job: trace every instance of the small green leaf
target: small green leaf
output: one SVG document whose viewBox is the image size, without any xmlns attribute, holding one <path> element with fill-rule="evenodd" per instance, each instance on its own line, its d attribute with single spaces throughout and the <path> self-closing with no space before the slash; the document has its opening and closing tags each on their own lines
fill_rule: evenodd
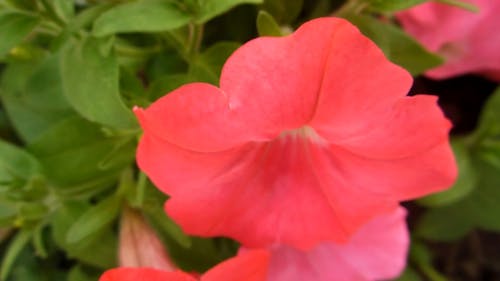
<svg viewBox="0 0 500 281">
<path fill-rule="evenodd" d="M 0 280 L 7 280 L 7 278 L 17 257 L 30 240 L 32 233 L 31 231 L 23 230 L 18 232 L 12 241 L 9 245 L 3 257 L 0 272 Z"/>
<path fill-rule="evenodd" d="M 72 244 L 67 243 L 66 238 L 68 232 L 76 220 L 90 209 L 90 205 L 80 200 L 78 201 L 66 201 L 54 214 L 53 218 L 50 222 L 51 226 L 52 238 L 58 247 L 62 248 L 70 258 L 75 258 L 87 264 L 101 268 L 109 268 L 115 266 L 117 249 L 117 238 L 115 233 L 111 231 L 110 227 L 107 227 L 103 230 L 89 236 L 78 243 Z"/>
<path fill-rule="evenodd" d="M 94 23 L 93 34 L 97 36 L 106 36 L 114 33 L 135 32 L 157 32 L 169 30 L 181 27 L 187 24 L 191 20 L 191 16 L 180 9 L 174 3 L 170 3 L 166 1 L 159 1 L 143 0 L 141 1 L 129 2 L 117 6 L 109 10 L 100 16 Z"/>
<path fill-rule="evenodd" d="M 443 62 L 442 58 L 429 52 L 412 38 L 396 26 L 382 22 L 374 18 L 369 16 L 349 15 L 347 18 L 360 29 L 363 34 L 373 40 L 382 50 L 391 61 L 401 66 L 410 72 L 414 76 L 419 74 L 429 69 L 439 65 Z"/>
<path fill-rule="evenodd" d="M 0 96 L 8 114 L 9 118 L 18 134 L 24 142 L 29 143 L 55 123 L 73 112 L 66 100 L 62 92 L 62 85 L 61 78 L 59 74 L 59 60 L 57 56 L 51 56 L 39 61 L 31 61 L 24 63 L 10 63 L 3 73 L 0 85 Z"/>
<path fill-rule="evenodd" d="M 370 8 L 376 11 L 381 12 L 385 12 L 389 13 L 396 12 L 402 10 L 408 9 L 412 7 L 428 1 L 430 0 L 404 0 L 406 1 L 398 0 L 364 0 L 364 1 L 368 6 Z"/>
<path fill-rule="evenodd" d="M 434 0 L 434 1 L 449 5 L 455 6 L 475 13 L 479 12 L 481 10 L 475 5 L 464 1 L 458 0 Z"/>
<path fill-rule="evenodd" d="M 63 0 L 42 0 L 40 1 L 44 2 L 44 6 L 51 10 L 49 12 L 64 22 L 66 22 L 71 18 L 74 16 L 74 7 L 75 5 L 73 1 Z"/>
<path fill-rule="evenodd" d="M 116 57 L 113 55 L 105 56 L 101 54 L 100 49 L 101 41 L 89 37 L 83 40 L 71 45 L 64 49 L 61 59 L 61 71 L 64 93 L 67 99 L 76 111 L 89 120 L 107 125 L 117 129 L 136 129 L 137 123 L 131 111 L 125 105 L 120 96 L 119 87 L 119 69 Z"/>
<path fill-rule="evenodd" d="M 228 11 L 234 7 L 241 4 L 259 4 L 263 3 L 263 0 L 201 0 L 199 6 L 200 4 L 199 11 L 199 15 L 195 21 L 200 24 L 204 23 L 215 17 Z"/>
<path fill-rule="evenodd" d="M 71 197 L 83 192 L 96 193 L 102 187 L 106 187 L 117 180 L 118 175 L 124 167 L 131 164 L 134 158 L 134 143 L 132 137 L 110 137 L 105 134 L 98 125 L 85 120 L 77 116 L 74 116 L 63 120 L 52 127 L 30 144 L 28 149 L 39 159 L 49 180 L 54 184 L 61 196 Z"/>
<path fill-rule="evenodd" d="M 165 75 L 153 81 L 150 85 L 148 89 L 148 95 L 152 101 L 153 101 L 163 96 L 179 87 L 183 85 L 191 82 L 195 82 L 193 78 L 186 74 L 178 74 L 176 75 Z"/>
<path fill-rule="evenodd" d="M 431 241 L 446 242 L 455 241 L 465 236 L 469 231 L 473 229 L 474 225 L 473 221 L 466 215 L 464 215 L 468 210 L 461 210 L 460 204 L 435 208 L 429 210 L 423 215 L 419 221 L 415 232 L 417 236 Z"/>
<path fill-rule="evenodd" d="M 196 57 L 194 61 L 190 66 L 189 75 L 194 81 L 198 81 L 210 83 L 216 85 L 218 85 L 220 74 L 223 66 L 228 57 L 241 45 L 235 42 L 218 42 L 212 46 Z"/>
<path fill-rule="evenodd" d="M 500 88 L 499 86 L 489 98 L 483 108 L 481 112 L 480 120 L 479 125 L 475 132 L 476 137 L 480 140 L 484 138 L 493 137 L 500 135 L 500 111 L 498 110 L 500 107 Z"/>
<path fill-rule="evenodd" d="M 281 36 L 283 35 L 280 28 L 278 24 L 270 14 L 264 11 L 259 11 L 257 19 L 257 29 L 260 36 Z"/>
<path fill-rule="evenodd" d="M 144 210 L 149 219 L 153 221 L 153 224 L 157 225 L 166 234 L 180 245 L 185 248 L 189 248 L 191 245 L 191 241 L 190 237 L 185 234 L 182 230 L 171 218 L 167 217 L 161 206 L 149 205 Z"/>
<path fill-rule="evenodd" d="M 404 271 L 399 278 L 398 278 L 393 281 L 422 281 L 422 278 L 418 275 L 417 271 L 412 268 L 409 266 L 407 266 L 407 267 Z"/>
<path fill-rule="evenodd" d="M 116 196 L 113 195 L 101 201 L 96 205 L 91 208 L 76 220 L 67 233 L 66 238 L 67 243 L 72 244 L 78 243 L 88 237 L 99 232 L 113 221 L 118 215 L 120 208 L 120 199 Z"/>
<path fill-rule="evenodd" d="M 263 4 L 263 8 L 272 15 L 274 19 L 278 22 L 284 24 L 292 23 L 299 15 L 301 11 L 304 4 L 304 0 L 265 0 Z"/>
<path fill-rule="evenodd" d="M 27 181 L 27 180 L 40 172 L 40 166 L 37 160 L 30 154 L 24 150 L 0 139 L 0 182 L 3 183 L 19 180 Z"/>
<path fill-rule="evenodd" d="M 452 141 L 452 146 L 458 166 L 459 174 L 455 184 L 449 189 L 439 193 L 433 194 L 418 200 L 419 203 L 426 206 L 443 206 L 457 201 L 461 199 L 471 192 L 478 183 L 476 171 L 472 165 L 469 153 L 468 148 L 464 142 L 458 139 Z"/>
<path fill-rule="evenodd" d="M 0 12 L 0 57 L 2 57 L 6 54 L 15 46 L 21 42 L 36 26 L 39 22 L 39 18 L 35 16 L 29 14 L 18 12 Z"/>
</svg>

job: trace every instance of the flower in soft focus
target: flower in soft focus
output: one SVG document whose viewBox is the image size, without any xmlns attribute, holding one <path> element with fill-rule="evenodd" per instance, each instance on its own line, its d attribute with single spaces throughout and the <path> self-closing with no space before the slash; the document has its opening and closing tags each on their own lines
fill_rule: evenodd
<svg viewBox="0 0 500 281">
<path fill-rule="evenodd" d="M 144 130 L 137 152 L 138 165 L 162 191 L 171 196 L 165 207 L 167 212 L 187 233 L 204 236 L 230 236 L 248 247 L 266 247 L 275 244 L 284 244 L 307 250 L 322 241 L 346 241 L 362 225 L 378 215 L 390 212 L 398 207 L 398 202 L 445 189 L 455 181 L 456 168 L 448 140 L 449 122 L 438 107 L 434 96 L 421 95 L 410 97 L 406 96 L 413 80 L 408 72 L 388 61 L 379 48 L 350 23 L 339 18 L 319 18 L 306 23 L 290 36 L 257 38 L 240 47 L 227 61 L 222 71 L 219 88 L 205 83 L 187 84 L 161 98 L 145 110 L 136 107 L 135 112 Z"/>
<path fill-rule="evenodd" d="M 272 251 L 269 268 L 268 281 L 289 281 L 293 280 L 310 281 L 358 281 L 391 280 L 397 277 L 405 267 L 409 242 L 409 235 L 405 221 L 406 212 L 402 207 L 391 213 L 378 217 L 369 222 L 353 235 L 347 244 L 323 243 L 306 253 L 287 247 L 278 247 Z"/>
<path fill-rule="evenodd" d="M 269 253 L 264 250 L 252 250 L 225 261 L 210 270 L 201 276 L 200 281 L 263 281 L 266 277 L 269 260 Z M 106 271 L 98 281 L 195 281 L 199 279 L 180 271 L 166 271 L 150 268 L 133 268 L 123 267 Z"/>
<path fill-rule="evenodd" d="M 200 280 L 207 281 L 239 280 L 244 281 L 292 281 L 296 280 L 305 281 L 362 281 L 385 280 L 397 277 L 405 266 L 409 240 L 409 236 L 405 222 L 405 211 L 402 207 L 390 213 L 376 218 L 366 224 L 345 244 L 338 244 L 330 242 L 325 242 L 306 252 L 283 246 L 274 247 L 268 251 L 243 249 L 237 257 L 228 260 L 215 267 L 203 275 Z M 196 281 L 194 277 L 179 271 L 171 272 L 142 268 L 120 268 L 107 271 L 99 281 L 175 281 L 179 280 L 188 281 Z"/>
<path fill-rule="evenodd" d="M 124 209 L 124 210 L 121 222 L 119 240 L 119 265 L 125 267 L 148 267 L 165 270 L 172 270 L 176 268 L 172 263 L 162 243 L 152 228 L 147 224 L 142 216 L 138 212 L 128 208 Z"/>
<path fill-rule="evenodd" d="M 446 61 L 444 65 L 428 71 L 425 75 L 438 80 L 468 73 L 482 74 L 500 82 L 500 34 L 497 29 L 500 25 L 500 1 L 492 0 L 467 0 L 466 2 L 476 5 L 480 10 L 477 14 L 457 7 L 441 3 L 429 2 L 399 13 L 397 17 L 405 30 L 411 34 L 430 50 L 438 53 L 444 57 Z"/>
</svg>

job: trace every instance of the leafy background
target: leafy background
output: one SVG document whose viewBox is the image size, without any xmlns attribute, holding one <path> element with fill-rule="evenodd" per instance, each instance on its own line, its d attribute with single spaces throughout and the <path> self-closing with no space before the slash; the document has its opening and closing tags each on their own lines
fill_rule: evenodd
<svg viewBox="0 0 500 281">
<path fill-rule="evenodd" d="M 303 22 L 316 17 L 336 15 L 346 18 L 355 24 L 383 50 L 389 59 L 407 69 L 417 78 L 412 93 L 432 93 L 440 96 L 440 104 L 454 124 L 452 143 L 461 174 L 454 187 L 448 191 L 404 204 L 410 211 L 409 220 L 413 242 L 407 270 L 399 280 L 498 280 L 500 276 L 500 126 L 500 91 L 495 84 L 479 77 L 465 76 L 443 81 L 433 81 L 419 76 L 422 72 L 443 62 L 440 57 L 427 51 L 400 28 L 393 17 L 393 13 L 427 1 L 369 0 L 127 0 L 0 0 L 0 251 L 1 255 L 0 280 L 23 280 L 27 281 L 58 280 L 79 281 L 96 280 L 103 270 L 117 265 L 119 219 L 124 209 L 131 208 L 141 214 L 156 231 L 177 264 L 187 271 L 203 271 L 235 253 L 237 244 L 224 238 L 206 239 L 186 236 L 161 210 L 165 198 L 135 166 L 135 149 L 141 131 L 130 109 L 134 105 L 145 106 L 184 83 L 200 81 L 216 84 L 224 61 L 241 44 L 257 36 L 281 36 L 289 33 Z M 456 0 L 439 0 L 471 10 L 475 7 Z"/>
</svg>

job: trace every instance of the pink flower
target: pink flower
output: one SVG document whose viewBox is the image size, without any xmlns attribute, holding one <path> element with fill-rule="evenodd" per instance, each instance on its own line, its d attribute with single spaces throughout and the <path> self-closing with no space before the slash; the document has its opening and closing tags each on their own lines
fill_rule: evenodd
<svg viewBox="0 0 500 281">
<path fill-rule="evenodd" d="M 464 0 L 479 7 L 480 13 L 474 13 L 453 6 L 432 2 L 424 3 L 406 11 L 401 12 L 397 16 L 404 28 L 431 51 L 436 52 L 443 56 L 446 61 L 444 65 L 428 71 L 425 75 L 438 80 L 468 73 L 484 74 L 495 80 L 500 82 L 500 33 L 496 30 L 500 25 L 500 1 L 484 0 Z"/>
<path fill-rule="evenodd" d="M 445 189 L 452 184 L 456 176 L 456 167 L 448 142 L 449 121 L 444 117 L 433 96 L 406 96 L 413 81 L 409 73 L 388 61 L 376 45 L 364 36 L 349 22 L 336 18 L 321 18 L 306 23 L 290 36 L 257 38 L 245 44 L 230 57 L 223 68 L 219 88 L 205 83 L 188 84 L 159 99 L 146 110 L 134 109 L 144 130 L 137 152 L 137 163 L 160 189 L 171 196 L 165 210 L 187 233 L 204 236 L 230 236 L 248 247 L 265 247 L 275 244 L 284 244 L 307 250 L 322 241 L 346 241 L 362 225 L 378 215 L 390 212 L 397 208 L 398 202 Z"/>
<path fill-rule="evenodd" d="M 176 268 L 171 261 L 162 243 L 152 228 L 147 224 L 142 216 L 138 212 L 128 208 L 125 208 L 123 212 L 120 229 L 119 254 L 119 265 L 125 267 L 148 267 L 165 270 L 172 270 Z"/>
<path fill-rule="evenodd" d="M 244 281 L 291 281 L 295 280 L 308 281 L 367 281 L 391 279 L 397 277 L 404 267 L 409 243 L 409 237 L 405 222 L 405 212 L 404 208 L 398 208 L 394 212 L 374 219 L 365 225 L 345 244 L 338 244 L 330 242 L 322 243 L 309 251 L 304 252 L 285 246 L 274 247 L 270 251 L 260 250 L 242 250 L 238 256 L 222 263 L 210 270 L 201 277 L 200 281 L 231 281 L 235 280 Z M 99 281 L 196 281 L 194 277 L 181 272 L 171 272 L 142 268 L 121 268 L 107 271 Z"/>
<path fill-rule="evenodd" d="M 409 236 L 405 221 L 405 211 L 402 207 L 389 214 L 378 217 L 369 222 L 357 232 L 347 244 L 323 243 L 306 253 L 287 247 L 279 247 L 273 250 L 269 267 L 268 281 L 289 281 L 293 280 L 312 281 L 358 281 L 391 280 L 397 277 L 405 267 L 409 240 Z"/>
<path fill-rule="evenodd" d="M 266 277 L 269 257 L 269 253 L 264 250 L 253 250 L 223 262 L 207 272 L 198 279 L 186 273 L 179 271 L 169 272 L 151 268 L 131 268 L 123 267 L 106 271 L 98 281 L 194 281 L 198 280 L 203 281 L 263 281 Z"/>
</svg>

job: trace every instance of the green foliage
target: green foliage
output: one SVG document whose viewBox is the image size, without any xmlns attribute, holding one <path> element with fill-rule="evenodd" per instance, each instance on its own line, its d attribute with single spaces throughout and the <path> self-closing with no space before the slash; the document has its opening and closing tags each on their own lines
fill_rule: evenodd
<svg viewBox="0 0 500 281">
<path fill-rule="evenodd" d="M 365 3 L 372 9 L 379 12 L 394 12 L 407 9 L 419 4 L 425 3 L 426 2 L 430 0 L 408 0 L 404 1 L 398 0 L 364 0 L 364 4 Z"/>
<path fill-rule="evenodd" d="M 280 28 L 278 24 L 272 16 L 268 13 L 264 11 L 260 11 L 257 18 L 257 29 L 260 36 L 281 36 L 283 35 Z"/>
<path fill-rule="evenodd" d="M 88 37 L 80 41 L 71 42 L 63 51 L 61 55 L 61 73 L 63 85 L 63 91 L 68 101 L 76 111 L 89 120 L 101 123 L 115 128 L 124 130 L 136 128 L 137 124 L 132 114 L 125 106 L 119 95 L 119 67 L 116 57 L 112 54 L 108 54 L 101 49 L 106 47 L 103 41 Z"/>
<path fill-rule="evenodd" d="M 20 43 L 35 27 L 39 22 L 39 17 L 29 14 L 20 12 L 0 11 L 0 38 L 2 38 L 0 41 L 0 58 L 4 56 L 13 47 Z"/>
<path fill-rule="evenodd" d="M 500 103 L 500 87 L 495 92 L 484 107 L 478 128 L 472 135 L 464 139 L 455 139 L 455 154 L 458 160 L 460 175 L 456 184 L 451 190 L 421 200 L 425 205 L 438 206 L 426 212 L 420 221 L 417 230 L 417 234 L 426 239 L 438 241 L 451 241 L 460 238 L 475 227 L 493 231 L 500 231 L 500 222 L 497 217 L 500 212 L 500 179 L 498 175 L 500 168 L 500 117 L 499 107 Z"/>
<path fill-rule="evenodd" d="M 118 5 L 102 14 L 94 23 L 93 34 L 97 36 L 104 36 L 116 33 L 137 32 L 159 32 L 174 29 L 186 25 L 191 20 L 191 16 L 187 13 L 181 10 L 179 6 L 173 3 L 165 1 L 160 1 L 142 0 L 140 1 L 130 2 Z"/>
<path fill-rule="evenodd" d="M 198 15 L 195 22 L 199 24 L 204 23 L 217 16 L 223 13 L 240 4 L 248 3 L 253 4 L 259 4 L 263 2 L 263 0 L 199 0 L 199 6 Z"/>
<path fill-rule="evenodd" d="M 346 18 L 356 25 L 361 31 L 365 35 L 374 41 L 384 52 L 387 57 L 393 62 L 401 66 L 407 70 L 413 75 L 418 75 L 426 70 L 437 66 L 443 62 L 441 58 L 427 51 L 423 47 L 407 34 L 397 27 L 388 23 L 384 23 L 370 16 L 360 15 L 348 15 Z"/>
</svg>

